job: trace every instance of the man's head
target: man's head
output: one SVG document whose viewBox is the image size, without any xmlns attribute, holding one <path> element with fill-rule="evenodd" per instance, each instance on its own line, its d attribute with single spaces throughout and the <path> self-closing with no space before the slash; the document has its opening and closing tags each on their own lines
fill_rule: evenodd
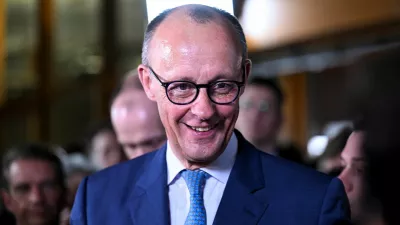
<svg viewBox="0 0 400 225">
<path fill-rule="evenodd" d="M 232 134 L 239 110 L 238 98 L 241 94 L 252 64 L 247 58 L 246 43 L 242 28 L 236 19 L 228 13 L 210 7 L 198 5 L 186 5 L 164 12 L 151 22 L 146 30 L 142 56 L 143 63 L 138 68 L 139 76 L 147 95 L 151 100 L 156 101 L 162 122 L 166 130 L 168 140 L 176 156 L 184 163 L 186 167 L 192 169 L 209 163 L 216 159 L 224 150 Z"/>
<path fill-rule="evenodd" d="M 363 176 L 365 164 L 365 160 L 363 152 L 363 145 L 365 137 L 365 132 L 363 126 L 360 121 L 354 124 L 354 130 L 351 134 L 347 141 L 346 145 L 341 154 L 341 158 L 343 169 L 339 177 L 343 183 L 350 202 L 352 214 L 352 218 L 356 220 L 359 218 L 361 211 L 361 207 L 360 203 L 363 192 Z"/>
<path fill-rule="evenodd" d="M 244 137 L 257 146 L 267 143 L 274 143 L 278 135 L 280 127 L 282 123 L 282 113 L 283 95 L 279 86 L 273 80 L 260 77 L 256 77 L 250 80 L 243 95 L 240 100 L 240 113 L 236 127 L 243 133 Z"/>
<path fill-rule="evenodd" d="M 88 135 L 87 140 L 86 152 L 92 164 L 98 169 L 103 169 L 112 166 L 121 162 L 125 160 L 126 158 L 117 140 L 116 135 L 110 122 L 106 121 L 93 128 Z"/>
<path fill-rule="evenodd" d="M 130 75 L 125 81 L 124 88 L 121 89 L 113 101 L 111 107 L 111 117 L 117 136 L 119 142 L 123 147 L 125 153 L 129 159 L 135 158 L 139 156 L 157 149 L 165 142 L 166 138 L 164 128 L 160 120 L 156 104 L 148 99 L 141 85 L 137 75 Z"/>
<path fill-rule="evenodd" d="M 27 145 L 10 149 L 3 158 L 2 166 L 3 178 L 2 195 L 5 205 L 9 211 L 13 213 L 16 218 L 18 224 L 36 224 L 34 225 L 55 224 L 58 222 L 59 214 L 64 206 L 65 200 L 65 180 L 62 164 L 58 157 L 52 153 L 48 147 L 40 145 Z"/>
</svg>

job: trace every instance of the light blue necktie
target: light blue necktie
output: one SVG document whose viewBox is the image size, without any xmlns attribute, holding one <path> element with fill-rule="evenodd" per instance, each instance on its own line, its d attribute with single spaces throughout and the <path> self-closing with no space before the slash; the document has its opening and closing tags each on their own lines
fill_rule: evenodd
<svg viewBox="0 0 400 225">
<path fill-rule="evenodd" d="M 206 225 L 206 212 L 204 204 L 203 195 L 204 186 L 206 179 L 210 176 L 206 172 L 199 170 L 193 170 L 195 171 L 187 170 L 182 171 L 182 176 L 186 182 L 190 193 L 190 208 L 184 225 Z"/>
</svg>

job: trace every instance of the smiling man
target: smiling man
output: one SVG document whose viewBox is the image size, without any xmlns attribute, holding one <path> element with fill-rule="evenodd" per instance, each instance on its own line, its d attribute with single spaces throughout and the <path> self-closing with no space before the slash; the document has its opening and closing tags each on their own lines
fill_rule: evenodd
<svg viewBox="0 0 400 225">
<path fill-rule="evenodd" d="M 205 225 L 217 224 L 242 225 L 263 224 L 274 225 L 278 224 L 319 225 L 348 224 L 349 215 L 348 204 L 342 183 L 338 180 L 259 151 L 234 130 L 239 111 L 238 101 L 244 90 L 252 64 L 247 57 L 247 47 L 243 31 L 236 18 L 223 11 L 202 5 L 186 5 L 166 11 L 154 19 L 147 28 L 143 44 L 142 63 L 138 68 L 139 76 L 148 98 L 156 102 L 167 137 L 167 144 L 156 151 L 88 177 L 81 183 L 72 212 L 71 221 L 72 225 L 95 224 L 186 224 Z"/>
</svg>

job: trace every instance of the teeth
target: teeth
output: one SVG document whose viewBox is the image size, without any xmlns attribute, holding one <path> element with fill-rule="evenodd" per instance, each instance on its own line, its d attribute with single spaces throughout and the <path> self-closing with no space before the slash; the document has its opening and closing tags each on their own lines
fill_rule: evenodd
<svg viewBox="0 0 400 225">
<path fill-rule="evenodd" d="M 195 130 L 199 132 L 204 132 L 208 131 L 212 129 L 211 125 L 210 127 L 190 127 L 194 130 Z"/>
</svg>

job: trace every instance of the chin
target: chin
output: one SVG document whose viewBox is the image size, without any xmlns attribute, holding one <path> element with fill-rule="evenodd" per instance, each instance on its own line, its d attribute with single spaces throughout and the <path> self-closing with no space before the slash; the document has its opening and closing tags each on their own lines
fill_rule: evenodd
<svg viewBox="0 0 400 225">
<path fill-rule="evenodd" d="M 197 144 L 192 143 L 188 143 L 187 149 L 189 149 L 189 152 L 187 152 L 187 155 L 190 160 L 196 162 L 203 162 L 205 163 L 214 161 L 223 151 L 221 148 L 224 147 L 223 142 L 219 141 L 220 140 L 216 140 L 212 143 L 195 143 Z"/>
</svg>

